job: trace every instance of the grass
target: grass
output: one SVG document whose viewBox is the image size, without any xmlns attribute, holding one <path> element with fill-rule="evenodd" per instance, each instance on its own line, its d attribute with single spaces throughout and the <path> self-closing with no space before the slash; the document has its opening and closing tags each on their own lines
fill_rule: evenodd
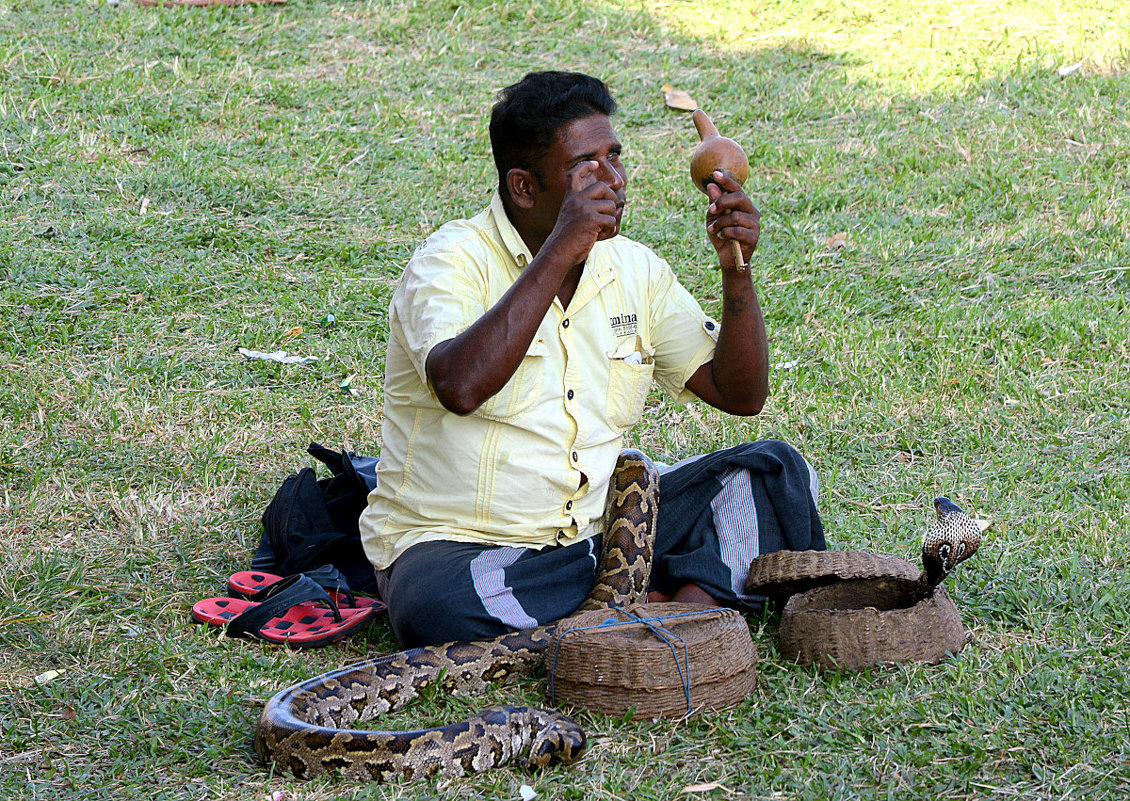
<svg viewBox="0 0 1130 801">
<path fill-rule="evenodd" d="M 1130 178 L 1130 12 L 1117 0 L 1087 3 L 793 0 L 687 2 L 382 0 L 206 10 L 0 0 L 0 793 L 9 798 L 301 799 L 512 797 L 528 782 L 545 798 L 674 799 L 689 785 L 721 783 L 707 798 L 1123 798 L 1130 779 L 1130 658 L 1127 556 L 1130 515 Z M 386 303 L 411 248 L 444 220 L 481 209 L 493 183 L 483 118 L 496 89 L 537 68 L 579 68 L 607 78 L 619 98 L 632 201 L 625 232 L 656 247 L 709 308 L 720 293 L 685 166 L 696 141 L 688 119 L 662 108 L 660 87 L 669 81 L 690 92 L 752 156 L 748 189 L 765 216 L 756 274 L 772 339 L 772 399 L 761 417 L 742 421 L 656 396 L 632 440 L 659 457 L 676 457 L 757 437 L 795 442 L 823 477 L 822 514 L 834 546 L 910 554 L 940 491 L 994 522 L 983 551 L 950 582 L 973 643 L 943 665 L 823 674 L 777 661 L 773 620 L 750 620 L 762 654 L 760 690 L 740 708 L 672 724 L 579 713 L 594 745 L 578 767 L 533 775 L 503 770 L 464 780 L 378 787 L 274 777 L 254 757 L 249 743 L 262 701 L 285 684 L 395 646 L 384 621 L 350 642 L 307 654 L 224 640 L 186 621 L 192 601 L 220 593 L 228 574 L 247 565 L 264 505 L 312 439 L 369 453 L 378 450 Z M 305 367 L 244 362 L 239 346 L 318 356 Z M 413 715 L 450 721 L 471 703 L 435 697 Z M 538 702 L 539 684 L 528 680 L 493 696 Z"/>
</svg>

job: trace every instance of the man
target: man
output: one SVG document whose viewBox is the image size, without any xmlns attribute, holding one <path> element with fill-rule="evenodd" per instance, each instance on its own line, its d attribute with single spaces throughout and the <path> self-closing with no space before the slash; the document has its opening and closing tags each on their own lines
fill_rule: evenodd
<svg viewBox="0 0 1130 801">
<path fill-rule="evenodd" d="M 718 172 L 710 188 L 705 229 L 721 265 L 723 297 L 721 323 L 708 318 L 663 261 L 645 247 L 619 236 L 628 178 L 611 120 L 616 105 L 602 81 L 578 73 L 534 73 L 501 92 L 489 125 L 500 188 L 490 207 L 471 219 L 447 223 L 415 252 L 390 305 L 382 452 L 377 485 L 359 525 L 397 636 L 405 646 L 488 637 L 549 622 L 573 611 L 591 589 L 600 545 L 600 528 L 609 479 L 624 433 L 638 420 L 653 379 L 684 403 L 696 397 L 732 415 L 760 413 L 768 392 L 768 345 L 751 271 L 737 268 L 730 242 L 737 241 L 748 262 L 759 239 L 759 213 L 737 183 Z M 823 547 L 807 462 L 778 442 L 768 472 L 787 461 L 793 494 L 774 488 L 751 491 L 747 469 L 727 462 L 710 469 L 708 459 L 669 474 L 683 483 L 671 520 L 686 523 L 660 531 L 652 598 L 755 606 L 739 586 L 750 556 L 759 552 L 758 527 L 732 531 L 721 545 L 714 524 L 703 520 L 729 479 L 744 475 L 746 505 L 756 521 L 783 503 L 804 507 L 800 534 L 776 538 L 775 547 Z M 736 497 L 718 508 L 741 524 L 743 503 Z M 668 507 L 661 485 L 661 522 Z"/>
</svg>

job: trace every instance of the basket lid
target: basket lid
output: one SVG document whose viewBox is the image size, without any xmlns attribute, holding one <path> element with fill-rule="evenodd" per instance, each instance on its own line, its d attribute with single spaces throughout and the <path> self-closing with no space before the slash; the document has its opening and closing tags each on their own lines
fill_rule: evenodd
<svg viewBox="0 0 1130 801">
<path fill-rule="evenodd" d="M 746 584 L 746 593 L 780 599 L 821 586 L 839 581 L 858 579 L 891 578 L 918 580 L 922 570 L 904 559 L 858 551 L 792 551 L 784 550 L 758 556 L 751 563 Z"/>
</svg>

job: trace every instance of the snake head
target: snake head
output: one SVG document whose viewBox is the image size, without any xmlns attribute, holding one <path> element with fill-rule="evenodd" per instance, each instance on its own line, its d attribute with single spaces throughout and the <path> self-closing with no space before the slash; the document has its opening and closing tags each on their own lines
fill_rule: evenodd
<svg viewBox="0 0 1130 801">
<path fill-rule="evenodd" d="M 973 555 L 981 544 L 982 525 L 971 517 L 958 505 L 946 497 L 937 497 L 934 502 L 937 517 L 924 536 L 922 556 L 927 586 L 932 588 L 938 585 L 956 565 Z"/>
</svg>

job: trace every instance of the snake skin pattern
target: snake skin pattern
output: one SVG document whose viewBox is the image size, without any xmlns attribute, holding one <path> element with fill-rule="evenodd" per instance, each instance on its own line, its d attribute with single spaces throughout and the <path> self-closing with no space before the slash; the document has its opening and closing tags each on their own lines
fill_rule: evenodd
<svg viewBox="0 0 1130 801">
<path fill-rule="evenodd" d="M 934 502 L 937 517 L 923 537 L 922 558 L 925 569 L 922 578 L 923 589 L 930 593 L 943 580 L 956 565 L 972 556 L 980 546 L 982 537 L 982 527 L 959 506 L 946 497 L 937 497 Z"/>
<path fill-rule="evenodd" d="M 461 776 L 504 765 L 527 768 L 570 763 L 579 757 L 586 747 L 585 733 L 571 719 L 557 712 L 529 707 L 491 706 L 464 721 L 437 728 L 408 731 L 385 731 L 361 726 L 403 708 L 425 688 L 438 682 L 444 693 L 473 695 L 513 674 L 528 673 L 541 664 L 561 622 L 484 641 L 457 642 L 416 648 L 368 660 L 311 678 L 271 697 L 261 716 L 254 744 L 262 760 L 301 779 L 333 771 L 356 780 Z M 577 612 L 645 601 L 650 575 L 658 496 L 658 473 L 648 458 L 637 450 L 622 451 L 612 478 L 606 510 L 603 557 L 593 589 Z"/>
</svg>

